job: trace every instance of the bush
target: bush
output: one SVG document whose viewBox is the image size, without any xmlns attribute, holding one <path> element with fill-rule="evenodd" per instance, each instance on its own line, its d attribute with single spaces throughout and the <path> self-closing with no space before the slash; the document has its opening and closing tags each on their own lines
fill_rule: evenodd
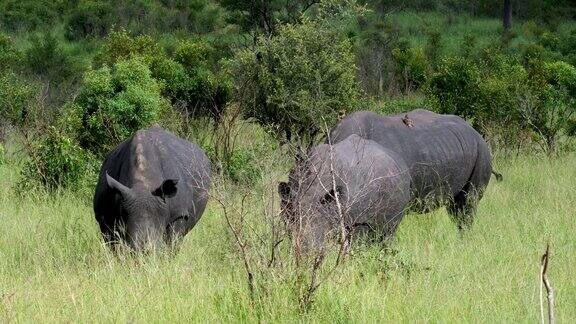
<svg viewBox="0 0 576 324">
<path fill-rule="evenodd" d="M 75 76 L 79 69 L 76 62 L 63 49 L 60 45 L 57 38 L 50 33 L 46 33 L 41 36 L 33 35 L 30 40 L 32 45 L 25 50 L 23 63 L 30 72 L 51 81 L 57 85 L 60 83 L 68 80 Z"/>
<path fill-rule="evenodd" d="M 19 59 L 20 53 L 16 49 L 10 37 L 0 32 L 0 73 L 8 70 L 16 64 Z"/>
<path fill-rule="evenodd" d="M 439 29 L 431 29 L 426 32 L 426 40 L 425 55 L 431 64 L 432 66 L 436 66 L 440 61 L 442 52 L 444 47 L 443 43 L 442 34 Z"/>
<path fill-rule="evenodd" d="M 23 127 L 27 122 L 30 111 L 36 100 L 37 88 L 31 83 L 21 79 L 19 76 L 12 72 L 7 72 L 0 75 L 0 124 L 8 124 L 19 127 Z M 0 127 L 4 127 L 5 125 L 0 126 Z"/>
<path fill-rule="evenodd" d="M 528 125 L 534 132 L 545 149 L 550 155 L 556 151 L 558 142 L 560 135 L 563 131 L 568 135 L 575 135 L 573 131 L 576 120 L 576 68 L 566 62 L 558 61 L 559 62 L 545 63 L 541 64 L 539 69 L 533 69 L 530 76 L 533 94 L 530 101 L 521 107 L 521 111 Z"/>
<path fill-rule="evenodd" d="M 528 85 L 528 74 L 523 66 L 492 50 L 488 50 L 477 60 L 457 57 L 444 60 L 438 67 L 437 72 L 432 75 L 426 89 L 428 96 L 429 102 L 438 112 L 458 115 L 469 120 L 478 131 L 494 144 L 498 144 L 505 149 L 517 148 L 523 141 L 523 137 L 518 135 L 526 133 L 526 123 L 520 112 L 520 108 L 531 95 Z"/>
<path fill-rule="evenodd" d="M 210 69 L 211 63 L 208 59 L 213 50 L 203 42 L 182 41 L 177 44 L 174 53 L 174 57 L 169 57 L 165 51 L 152 37 L 144 35 L 132 37 L 125 31 L 111 33 L 108 37 L 103 51 L 96 59 L 98 65 L 106 65 L 111 66 L 117 62 L 131 58 L 137 57 L 150 69 L 152 77 L 159 83 L 162 95 L 174 105 L 180 108 L 194 118 L 208 116 L 218 121 L 230 97 L 231 89 L 225 78 L 214 74 Z"/>
<path fill-rule="evenodd" d="M 86 175 L 90 173 L 90 159 L 83 149 L 78 146 L 75 140 L 59 130 L 57 127 L 50 127 L 45 135 L 30 151 L 30 158 L 25 164 L 21 173 L 21 179 L 17 189 L 23 193 L 31 189 L 42 187 L 52 190 L 59 188 L 74 188 Z"/>
<path fill-rule="evenodd" d="M 438 112 L 448 114 L 453 114 L 461 116 L 465 118 L 472 118 L 476 117 L 480 100 L 479 86 L 482 80 L 481 71 L 473 61 L 458 57 L 445 59 L 438 67 L 437 72 L 432 75 L 427 85 L 427 92 L 432 104 Z"/>
<path fill-rule="evenodd" d="M 113 24 L 118 19 L 114 10 L 113 3 L 99 0 L 81 0 L 77 3 L 77 7 L 72 12 L 66 23 L 66 38 L 70 40 L 77 40 L 89 37 L 102 37 L 106 35 Z"/>
<path fill-rule="evenodd" d="M 356 108 L 359 92 L 355 76 L 356 72 L 354 55 L 350 41 L 337 29 L 325 27 L 320 23 L 308 20 L 300 25 L 286 25 L 279 28 L 278 35 L 270 39 L 260 38 L 255 48 L 239 51 L 230 66 L 230 70 L 235 79 L 236 97 L 246 117 L 253 118 L 262 125 L 274 129 L 277 136 L 288 140 L 297 139 L 307 146 L 314 141 L 315 135 L 324 130 L 325 125 L 332 125 L 337 119 L 339 113 L 352 111 Z"/>
<path fill-rule="evenodd" d="M 426 83 L 427 76 L 429 73 L 429 65 L 423 50 L 419 48 L 397 48 L 393 50 L 393 55 L 395 63 L 395 74 L 401 85 L 401 89 L 406 92 L 419 88 Z"/>
<path fill-rule="evenodd" d="M 136 57 L 116 63 L 111 69 L 106 66 L 86 74 L 75 106 L 82 117 L 82 130 L 80 134 L 80 140 L 81 146 L 99 156 L 103 155 L 137 130 L 146 127 L 159 120 L 163 111 L 169 108 L 168 102 L 160 95 L 160 86 L 152 76 L 150 71 L 142 59 Z"/>
<path fill-rule="evenodd" d="M 189 69 L 206 68 L 208 61 L 214 50 L 210 46 L 208 43 L 201 41 L 195 41 L 186 40 L 178 43 L 175 50 L 174 56 L 175 60 L 181 64 L 186 68 Z"/>
<path fill-rule="evenodd" d="M 258 182 L 261 176 L 257 161 L 253 153 L 245 149 L 240 148 L 233 151 L 228 161 L 223 161 L 223 173 L 231 180 L 239 184 L 251 186 Z"/>
<path fill-rule="evenodd" d="M 177 44 L 174 55 L 174 60 L 180 64 L 186 72 L 187 76 L 185 84 L 187 88 L 183 98 L 172 98 L 182 100 L 185 105 L 186 112 L 195 118 L 205 116 L 211 117 L 218 122 L 222 116 L 226 103 L 231 99 L 231 86 L 226 75 L 222 74 L 215 74 L 210 70 L 210 66 L 215 63 L 209 59 L 215 55 L 213 48 L 203 41 L 182 41 Z"/>
<path fill-rule="evenodd" d="M 44 0 L 25 1 L 21 0 L 2 0 L 0 3 L 0 27 L 13 31 L 19 31 L 39 29 L 53 23 L 57 20 L 64 10 L 64 1 Z"/>
<path fill-rule="evenodd" d="M 165 55 L 164 51 L 158 43 L 149 35 L 141 35 L 133 38 L 126 30 L 120 30 L 122 31 L 113 32 L 107 37 L 102 51 L 97 56 L 95 59 L 96 66 L 101 66 L 105 65 L 112 66 L 119 61 L 128 59 L 137 56 L 148 65 L 156 58 L 163 58 Z"/>
<path fill-rule="evenodd" d="M 459 115 L 470 120 L 482 133 L 488 129 L 497 130 L 506 145 L 513 144 L 519 132 L 530 131 L 546 151 L 550 153 L 556 152 L 558 139 L 562 133 L 571 134 L 576 121 L 576 68 L 566 62 L 558 61 L 549 63 L 543 60 L 538 51 L 532 53 L 525 58 L 526 66 L 494 51 L 488 50 L 477 61 L 461 58 L 453 58 L 445 60 L 431 78 L 427 86 L 427 92 L 430 103 L 439 112 Z"/>
</svg>

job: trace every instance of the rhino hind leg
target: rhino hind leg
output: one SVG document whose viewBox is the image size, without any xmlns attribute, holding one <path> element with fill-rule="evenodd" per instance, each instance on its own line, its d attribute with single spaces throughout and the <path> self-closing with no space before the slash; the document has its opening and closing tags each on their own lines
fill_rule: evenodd
<svg viewBox="0 0 576 324">
<path fill-rule="evenodd" d="M 464 188 L 453 197 L 448 204 L 447 208 L 449 213 L 456 224 L 460 232 L 470 229 L 472 227 L 476 210 L 477 204 L 481 197 L 481 192 L 479 192 L 473 184 L 469 182 L 464 187 Z"/>
</svg>

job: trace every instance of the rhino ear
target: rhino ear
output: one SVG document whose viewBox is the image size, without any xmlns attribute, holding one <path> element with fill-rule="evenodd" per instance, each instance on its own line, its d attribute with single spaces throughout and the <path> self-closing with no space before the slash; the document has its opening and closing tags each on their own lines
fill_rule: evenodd
<svg viewBox="0 0 576 324">
<path fill-rule="evenodd" d="M 289 197 L 290 192 L 290 188 L 287 182 L 279 182 L 278 185 L 278 192 L 282 201 L 287 201 Z"/>
<path fill-rule="evenodd" d="M 325 196 L 320 199 L 320 204 L 327 204 L 332 202 L 335 201 L 336 196 L 335 194 L 335 190 L 333 189 L 332 188 L 329 192 L 324 195 Z M 343 191 L 341 186 L 336 186 L 336 193 L 338 194 L 339 200 L 342 195 L 342 191 Z"/>
<path fill-rule="evenodd" d="M 116 191 L 121 194 L 123 198 L 128 198 L 131 194 L 131 189 L 126 186 L 125 186 L 110 176 L 107 171 L 105 172 L 106 178 L 106 182 L 109 188 L 110 188 Z"/>
<path fill-rule="evenodd" d="M 161 197 L 162 199 L 174 197 L 177 193 L 177 186 L 178 180 L 176 179 L 166 179 L 158 188 L 151 192 L 155 196 Z"/>
</svg>

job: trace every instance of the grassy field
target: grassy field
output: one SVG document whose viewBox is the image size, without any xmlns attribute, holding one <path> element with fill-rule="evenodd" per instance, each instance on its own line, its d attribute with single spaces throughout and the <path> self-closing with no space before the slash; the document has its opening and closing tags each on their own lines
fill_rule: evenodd
<svg viewBox="0 0 576 324">
<path fill-rule="evenodd" d="M 576 322 L 576 279 L 572 273 L 576 263 L 576 223 L 573 218 L 576 207 L 576 154 L 550 161 L 544 158 L 526 157 L 496 161 L 497 169 L 504 174 L 504 182 L 492 182 L 481 204 L 475 226 L 464 238 L 460 237 L 443 209 L 426 215 L 410 214 L 404 219 L 392 247 L 395 253 L 385 253 L 375 246 L 357 246 L 346 263 L 321 285 L 312 308 L 303 315 L 299 310 L 289 265 L 278 269 L 270 277 L 258 303 L 251 303 L 246 285 L 245 274 L 219 207 L 213 200 L 197 227 L 187 236 L 177 256 L 150 256 L 139 259 L 117 258 L 102 245 L 92 211 L 89 195 L 62 193 L 53 198 L 43 195 L 25 198 L 16 197 L 10 188 L 17 182 L 17 168 L 5 164 L 0 170 L 0 322 L 208 322 L 301 321 L 324 322 L 535 322 L 539 320 L 539 258 L 548 241 L 552 247 L 550 277 L 555 288 L 558 323 Z M 254 203 L 251 208 L 260 210 Z"/>
</svg>

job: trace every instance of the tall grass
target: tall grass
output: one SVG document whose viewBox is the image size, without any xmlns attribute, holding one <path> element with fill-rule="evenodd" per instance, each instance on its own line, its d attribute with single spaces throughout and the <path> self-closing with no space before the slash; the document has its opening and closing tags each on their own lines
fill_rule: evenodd
<svg viewBox="0 0 576 324">
<path fill-rule="evenodd" d="M 576 279 L 573 274 L 576 258 L 576 249 L 574 211 L 576 207 L 576 154 L 551 161 L 534 157 L 523 157 L 496 161 L 497 169 L 504 174 L 504 182 L 491 183 L 480 205 L 475 226 L 464 237 L 460 237 L 445 211 L 439 210 L 426 215 L 410 214 L 405 218 L 390 249 L 386 252 L 375 246 L 357 244 L 346 263 L 320 287 L 315 303 L 307 313 L 301 313 L 290 278 L 290 266 L 268 279 L 266 290 L 258 303 L 251 302 L 242 265 L 218 205 L 212 201 L 200 222 L 186 237 L 179 253 L 174 256 L 150 256 L 139 258 L 116 257 L 102 245 L 92 211 L 90 197 L 63 192 L 53 196 L 16 197 L 10 188 L 16 181 L 17 168 L 9 165 L 0 166 L 0 321 L 31 322 L 129 322 L 254 322 L 292 322 L 297 321 L 330 322 L 426 321 L 441 322 L 535 322 L 539 319 L 538 283 L 539 257 L 549 241 L 552 247 L 550 278 L 556 290 L 558 322 L 574 322 L 576 318 Z"/>
</svg>

